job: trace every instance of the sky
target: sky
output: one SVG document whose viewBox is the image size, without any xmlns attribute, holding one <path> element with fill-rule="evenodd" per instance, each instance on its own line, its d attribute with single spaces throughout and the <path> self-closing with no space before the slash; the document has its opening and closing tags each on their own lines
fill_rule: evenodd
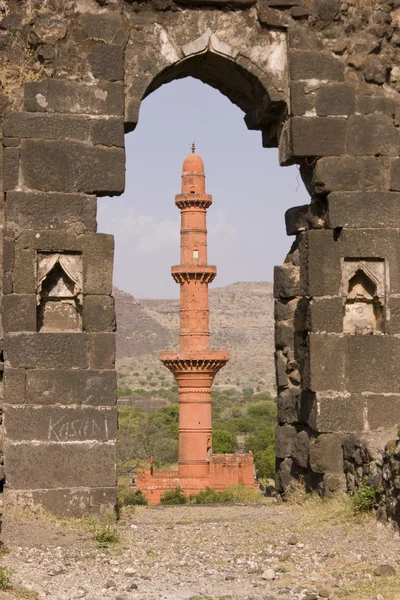
<svg viewBox="0 0 400 600">
<path fill-rule="evenodd" d="M 136 130 L 126 135 L 126 190 L 122 196 L 98 199 L 98 232 L 113 233 L 115 240 L 114 285 L 138 298 L 179 298 L 179 287 L 170 276 L 170 267 L 180 262 L 180 213 L 174 202 L 176 194 L 180 193 L 182 163 L 191 150 L 193 140 L 205 164 L 206 192 L 213 195 L 213 203 L 207 214 L 208 242 L 208 261 L 218 267 L 217 277 L 212 286 L 221 287 L 240 281 L 273 281 L 273 266 L 282 263 L 294 239 L 286 236 L 284 214 L 288 208 L 310 202 L 296 166 L 280 168 L 277 149 L 263 149 L 260 131 L 248 131 L 243 119 L 243 112 L 218 91 L 192 78 L 186 78 L 162 86 L 143 101 Z"/>
</svg>

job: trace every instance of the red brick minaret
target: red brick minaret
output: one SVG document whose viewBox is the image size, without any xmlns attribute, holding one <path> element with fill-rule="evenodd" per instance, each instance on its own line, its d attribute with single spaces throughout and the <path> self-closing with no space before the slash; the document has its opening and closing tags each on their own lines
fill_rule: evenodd
<svg viewBox="0 0 400 600">
<path fill-rule="evenodd" d="M 221 491 L 232 485 L 242 485 L 254 487 L 254 467 L 252 454 L 212 454 L 212 427 L 211 390 L 215 374 L 228 362 L 229 354 L 226 350 L 210 351 L 209 336 L 208 284 L 216 277 L 216 267 L 207 264 L 207 244 L 206 211 L 212 203 L 212 196 L 205 193 L 205 178 L 203 162 L 192 147 L 192 153 L 184 160 L 182 176 L 182 193 L 176 196 L 175 204 L 181 211 L 181 264 L 172 268 L 172 276 L 180 286 L 180 343 L 178 352 L 168 351 L 161 352 L 161 361 L 175 375 L 179 390 L 179 459 L 177 471 L 154 471 L 152 463 L 149 469 L 138 473 L 136 485 L 146 496 L 150 504 L 157 504 L 165 492 L 179 487 L 188 496 L 210 487 Z"/>
<path fill-rule="evenodd" d="M 162 352 L 160 357 L 162 361 L 173 373 L 178 383 L 180 407 L 179 418 L 179 476 L 208 476 L 212 444 L 211 388 L 214 378 L 219 369 L 225 365 L 229 358 L 228 351 L 211 351 L 209 343 L 209 318 L 208 285 L 216 277 L 216 267 L 207 264 L 207 242 L 206 211 L 212 203 L 212 196 L 205 193 L 205 180 L 204 165 L 200 156 L 195 153 L 193 145 L 192 153 L 184 160 L 182 174 L 182 193 L 176 196 L 175 204 L 181 211 L 181 264 L 172 268 L 172 275 L 176 282 L 180 284 L 180 342 L 179 353 Z"/>
</svg>

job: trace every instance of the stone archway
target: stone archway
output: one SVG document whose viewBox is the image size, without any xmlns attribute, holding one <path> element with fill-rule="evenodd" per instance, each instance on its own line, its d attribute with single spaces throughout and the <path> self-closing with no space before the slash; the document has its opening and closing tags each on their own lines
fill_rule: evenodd
<svg viewBox="0 0 400 600">
<path fill-rule="evenodd" d="M 39 504 L 67 515 L 109 510 L 115 504 L 115 444 L 116 428 L 114 350 L 115 319 L 112 292 L 113 237 L 96 233 L 95 196 L 123 193 L 125 161 L 123 133 L 135 128 L 142 98 L 164 83 L 189 74 L 216 87 L 244 110 L 248 127 L 261 130 L 264 146 L 278 146 L 281 165 L 298 163 L 311 198 L 310 205 L 287 211 L 287 232 L 296 239 L 284 265 L 275 269 L 276 360 L 278 392 L 277 481 L 281 491 L 296 477 L 303 476 L 309 485 L 328 494 L 345 486 L 343 450 L 350 435 L 390 428 L 394 421 L 400 421 L 399 382 L 395 358 L 398 351 L 398 239 L 400 227 L 397 82 L 384 61 L 398 52 L 387 42 L 394 31 L 387 31 L 371 6 L 356 9 L 377 25 L 371 35 L 381 39 L 382 57 L 372 56 L 363 64 L 356 58 L 363 44 L 361 32 L 338 2 L 304 2 L 237 0 L 126 2 L 70 2 L 29 16 L 20 5 L 2 26 L 15 33 L 3 45 L 7 58 L 34 47 L 40 65 L 22 75 L 23 97 L 13 92 L 14 106 L 4 110 L 3 145 L 3 190 L 5 199 L 3 309 L 5 374 L 4 399 L 6 499 L 9 506 Z M 38 261 L 41 256 L 66 263 L 72 255 L 83 272 L 74 274 L 74 281 L 82 281 L 82 318 L 77 332 L 58 328 L 37 330 Z M 350 261 L 383 262 L 384 325 L 373 336 L 346 332 L 343 327 L 345 297 L 342 292 L 344 265 Z M 5 78 L 5 91 L 18 89 Z"/>
</svg>

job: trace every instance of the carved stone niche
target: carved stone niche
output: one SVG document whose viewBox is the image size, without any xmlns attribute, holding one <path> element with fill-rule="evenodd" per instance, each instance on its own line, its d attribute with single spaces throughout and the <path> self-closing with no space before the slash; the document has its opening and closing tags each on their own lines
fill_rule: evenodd
<svg viewBox="0 0 400 600">
<path fill-rule="evenodd" d="M 343 332 L 349 334 L 366 334 L 383 333 L 385 324 L 384 313 L 386 302 L 386 280 L 387 276 L 384 259 L 347 259 L 342 260 L 342 293 L 344 300 Z"/>
<path fill-rule="evenodd" d="M 78 253 L 44 253 L 37 254 L 37 331 L 82 331 L 82 255 Z"/>
</svg>

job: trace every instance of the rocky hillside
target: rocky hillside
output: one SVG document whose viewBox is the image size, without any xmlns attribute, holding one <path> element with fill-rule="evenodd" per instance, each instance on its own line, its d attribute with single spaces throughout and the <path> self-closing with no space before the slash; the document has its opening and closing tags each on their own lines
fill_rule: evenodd
<svg viewBox="0 0 400 600">
<path fill-rule="evenodd" d="M 271 390 L 273 386 L 273 303 L 272 284 L 265 282 L 240 282 L 221 288 L 210 289 L 210 312 L 211 344 L 214 349 L 228 349 L 232 355 L 228 364 L 220 373 L 216 382 L 219 386 L 240 387 L 251 387 L 255 390 Z M 179 317 L 179 300 L 142 299 L 138 301 L 130 295 L 115 288 L 114 293 L 116 301 L 117 323 L 117 364 L 119 372 L 125 375 L 126 383 L 135 388 L 150 384 L 154 387 L 158 380 L 172 382 L 167 370 L 159 362 L 158 356 L 161 349 L 176 348 L 178 341 Z"/>
</svg>

